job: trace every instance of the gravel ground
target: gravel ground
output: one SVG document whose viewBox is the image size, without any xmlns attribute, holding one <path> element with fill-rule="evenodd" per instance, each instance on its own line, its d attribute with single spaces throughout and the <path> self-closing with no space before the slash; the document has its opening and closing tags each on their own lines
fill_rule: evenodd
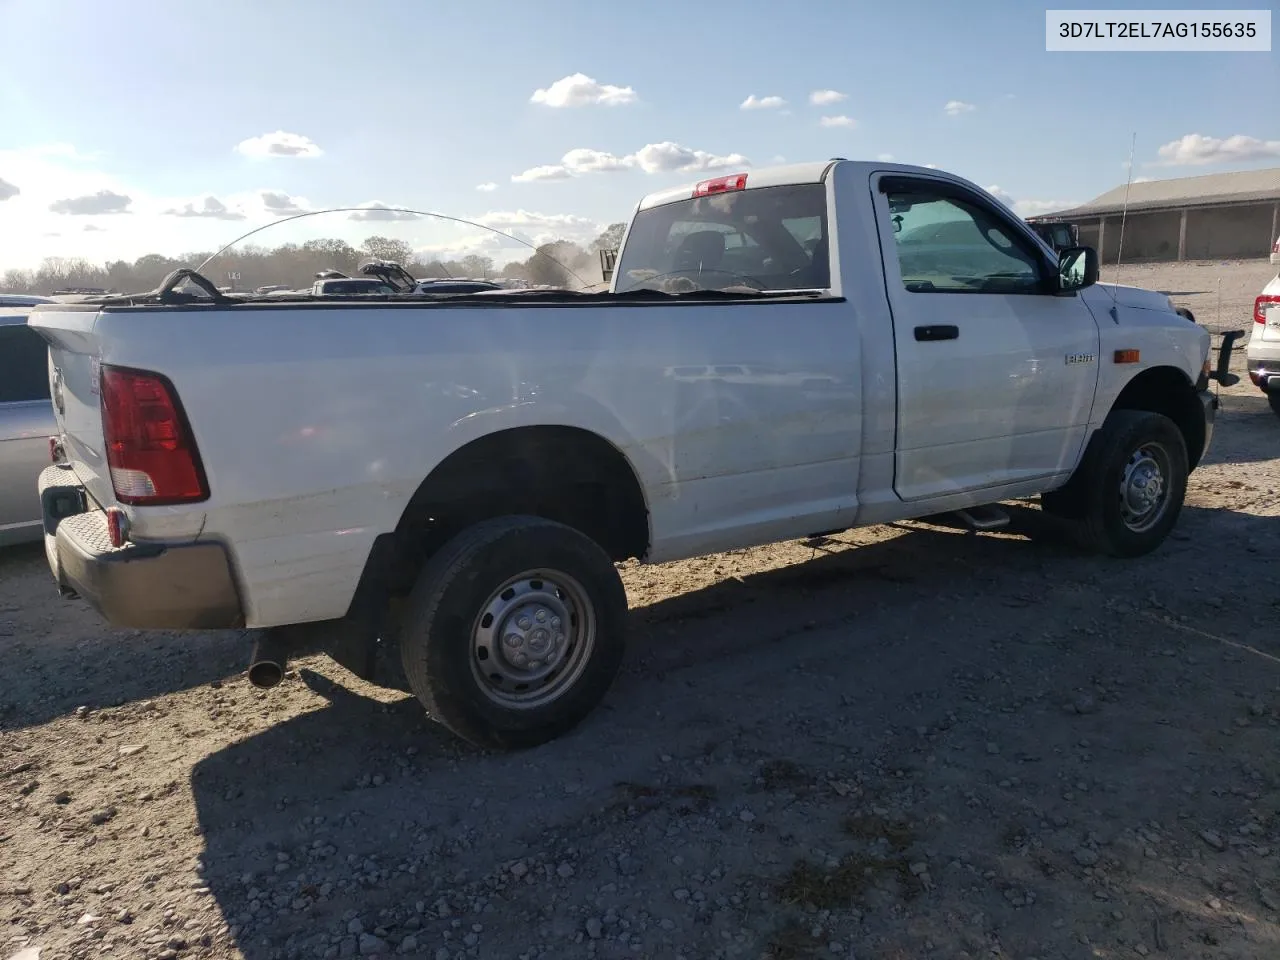
<svg viewBox="0 0 1280 960">
<path fill-rule="evenodd" d="M 1280 592 L 1280 424 L 1247 381 L 1226 392 L 1210 462 L 1195 474 L 1177 534 L 1153 556 L 1109 563 L 1076 552 L 1037 509 L 1017 506 L 1012 528 L 979 536 L 921 522 L 855 530 L 816 544 L 797 542 L 624 572 L 635 621 L 630 659 L 604 707 L 567 738 L 523 754 L 483 755 L 441 733 L 403 693 L 366 686 L 326 658 L 304 659 L 277 690 L 255 691 L 243 677 L 249 638 L 107 631 L 82 604 L 57 601 L 38 548 L 0 554 L 0 958 L 235 958 L 723 958 L 1275 958 L 1280 952 Z"/>
<path fill-rule="evenodd" d="M 1101 280 L 1163 291 L 1172 296 L 1176 304 L 1190 309 L 1198 321 L 1214 332 L 1249 328 L 1255 298 L 1278 270 L 1267 259 L 1219 261 L 1188 261 L 1181 263 L 1122 264 L 1118 270 L 1113 264 L 1101 270 Z"/>
</svg>

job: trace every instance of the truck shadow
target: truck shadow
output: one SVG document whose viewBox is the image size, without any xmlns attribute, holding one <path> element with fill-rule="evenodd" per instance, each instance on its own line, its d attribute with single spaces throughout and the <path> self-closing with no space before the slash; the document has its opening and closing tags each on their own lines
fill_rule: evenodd
<svg viewBox="0 0 1280 960">
<path fill-rule="evenodd" d="M 1280 418 L 1271 408 L 1267 397 L 1245 380 L 1242 388 L 1220 395 L 1221 403 L 1211 447 L 1204 464 L 1242 464 L 1270 460 L 1280 454 Z"/>
<path fill-rule="evenodd" d="M 0 682 L 0 732 L 38 726 L 85 706 L 96 709 L 152 698 L 232 675 L 243 668 L 251 646 L 246 631 L 227 631 L 203 634 L 112 630 L 85 602 L 58 600 L 41 543 L 0 549 Z"/>
<path fill-rule="evenodd" d="M 892 739 L 886 717 L 909 727 L 965 711 L 966 688 L 955 686 L 956 670 L 1020 672 L 1015 655 L 993 654 L 991 644 L 1038 644 L 1035 674 L 1049 673 L 1063 689 L 1132 668 L 1132 651 L 1092 637 L 1099 615 L 1129 611 L 1201 624 L 1216 595 L 1181 577 L 1197 557 L 1213 556 L 1214 582 L 1245 590 L 1277 556 L 1279 519 L 1188 507 L 1176 536 L 1157 554 L 1134 561 L 1099 561 L 1074 549 L 1038 510 L 1015 507 L 1011 538 L 909 524 L 897 538 L 851 549 L 837 537 L 813 543 L 814 558 L 633 608 L 633 650 L 607 702 L 574 733 L 533 751 L 498 756 L 471 749 L 428 722 L 413 699 L 379 703 L 348 689 L 346 671 L 328 666 L 300 671 L 302 683 L 328 702 L 200 760 L 191 774 L 198 829 L 205 842 L 203 879 L 247 960 L 289 955 L 348 955 L 359 943 L 346 929 L 353 916 L 393 944 L 411 934 L 431 957 L 451 924 L 431 906 L 446 892 L 497 904 L 463 920 L 484 923 L 488 957 L 516 957 L 539 939 L 519 925 L 543 915 L 540 887 L 504 886 L 502 865 L 517 857 L 540 857 L 546 837 L 571 838 L 578 878 L 561 883 L 560 900 L 589 904 L 619 830 L 618 811 L 647 797 L 660 807 L 669 788 L 704 800 L 749 792 L 762 760 L 773 757 L 795 764 L 835 764 L 817 728 L 837 722 L 839 756 L 854 743 L 867 755 Z M 1077 736 L 1055 711 L 1020 718 L 1019 740 L 1044 752 Z M 649 833 L 644 858 L 659 875 L 684 841 L 661 830 Z M 1096 798 L 1102 820 L 1127 816 L 1124 793 Z M 1157 679 L 1144 694 L 1158 707 L 1183 695 Z M 670 788 L 662 765 L 673 758 L 677 780 L 699 770 L 699 783 Z M 1067 622 L 1045 622 L 1039 609 L 1050 601 Z M 982 776 L 950 768 L 963 789 Z M 1280 670 L 1270 662 L 1252 668 L 1275 682 Z M 932 936 L 940 950 L 963 946 Z"/>
</svg>

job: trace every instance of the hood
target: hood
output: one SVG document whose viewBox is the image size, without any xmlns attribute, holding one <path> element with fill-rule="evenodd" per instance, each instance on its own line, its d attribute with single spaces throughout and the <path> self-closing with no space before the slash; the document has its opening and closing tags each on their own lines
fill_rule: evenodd
<svg viewBox="0 0 1280 960">
<path fill-rule="evenodd" d="M 1137 287 L 1119 284 L 1098 282 L 1094 286 L 1099 289 L 1099 294 L 1109 302 L 1113 299 L 1123 306 L 1165 312 L 1175 312 L 1171 298 L 1164 293 Z"/>
</svg>

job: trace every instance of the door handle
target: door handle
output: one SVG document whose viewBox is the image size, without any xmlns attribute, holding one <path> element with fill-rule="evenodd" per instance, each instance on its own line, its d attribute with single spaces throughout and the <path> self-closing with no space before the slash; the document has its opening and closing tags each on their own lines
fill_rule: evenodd
<svg viewBox="0 0 1280 960">
<path fill-rule="evenodd" d="M 954 325 L 929 325 L 914 327 L 914 336 L 916 341 L 936 341 L 957 339 L 959 335 L 959 328 Z"/>
</svg>

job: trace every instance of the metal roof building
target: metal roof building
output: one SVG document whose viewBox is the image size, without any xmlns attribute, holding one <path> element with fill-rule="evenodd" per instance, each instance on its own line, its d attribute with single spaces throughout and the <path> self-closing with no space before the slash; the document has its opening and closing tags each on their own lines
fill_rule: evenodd
<svg viewBox="0 0 1280 960">
<path fill-rule="evenodd" d="M 1082 205 L 1033 219 L 1067 219 L 1080 224 L 1080 243 L 1096 246 L 1105 262 L 1122 255 L 1123 261 L 1205 259 L 1242 259 L 1267 256 L 1280 228 L 1280 167 L 1123 184 Z M 1124 251 L 1119 251 L 1121 215 L 1124 215 Z"/>
</svg>

